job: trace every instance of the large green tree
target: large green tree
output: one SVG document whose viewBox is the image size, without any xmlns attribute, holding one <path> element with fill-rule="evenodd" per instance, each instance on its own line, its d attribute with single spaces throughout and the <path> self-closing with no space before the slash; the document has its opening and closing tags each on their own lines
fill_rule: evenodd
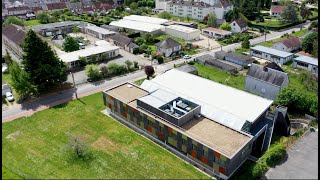
<svg viewBox="0 0 320 180">
<path fill-rule="evenodd" d="M 158 14 L 159 19 L 160 18 L 167 19 L 171 19 L 172 17 L 172 16 L 169 12 L 165 11 L 164 11 Z"/>
<path fill-rule="evenodd" d="M 303 51 L 310 53 L 312 53 L 314 44 L 314 41 L 318 39 L 318 33 L 316 32 L 312 32 L 314 33 L 309 34 L 303 39 L 302 43 L 302 47 Z"/>
<path fill-rule="evenodd" d="M 79 44 L 76 40 L 76 39 L 70 36 L 67 36 L 64 41 L 63 44 L 64 51 L 68 52 L 72 52 L 73 51 L 79 50 Z"/>
<path fill-rule="evenodd" d="M 45 24 L 50 22 L 50 17 L 46 12 L 42 12 L 37 15 L 37 19 L 38 19 L 40 23 Z"/>
<path fill-rule="evenodd" d="M 217 27 L 217 19 L 215 15 L 216 14 L 210 13 L 209 12 L 207 24 L 209 27 Z"/>
<path fill-rule="evenodd" d="M 21 18 L 14 16 L 9 16 L 9 18 L 8 16 L 3 24 L 5 25 L 5 26 L 10 24 L 14 24 L 22 26 L 24 26 L 24 22 Z"/>
<path fill-rule="evenodd" d="M 225 22 L 220 26 L 220 29 L 228 31 L 232 30 L 231 29 L 231 27 L 229 23 Z"/>
<path fill-rule="evenodd" d="M 260 12 L 258 6 L 256 4 L 255 0 L 242 0 L 241 3 L 240 7 L 240 11 L 244 16 L 250 20 L 254 20 L 258 17 L 260 16 Z"/>
<path fill-rule="evenodd" d="M 318 57 L 318 39 L 315 39 L 313 45 L 313 49 L 312 53 L 314 57 Z"/>
<path fill-rule="evenodd" d="M 288 5 L 288 6 L 284 8 L 283 13 L 281 15 L 282 21 L 286 23 L 293 23 L 298 22 L 299 18 L 298 20 L 298 14 L 296 8 L 292 5 Z"/>
<path fill-rule="evenodd" d="M 247 35 L 243 41 L 242 40 L 241 47 L 245 49 L 249 49 L 250 47 L 250 42 L 248 37 Z"/>
<path fill-rule="evenodd" d="M 12 86 L 21 97 L 25 97 L 36 94 L 37 90 L 37 87 L 30 82 L 30 77 L 28 73 L 19 66 L 17 62 L 12 61 L 10 64 L 9 69 L 9 71 L 11 75 L 11 84 Z"/>
<path fill-rule="evenodd" d="M 312 15 L 312 13 L 306 6 L 306 2 L 303 2 L 301 5 L 300 10 L 300 14 L 303 19 L 305 19 Z"/>
<path fill-rule="evenodd" d="M 47 42 L 43 41 L 33 30 L 29 30 L 24 40 L 23 46 L 23 51 L 24 51 L 22 63 L 24 65 L 25 71 L 29 74 L 30 78 L 32 84 L 38 86 L 40 91 L 45 90 L 49 86 L 56 85 L 62 83 L 67 80 L 67 75 L 65 71 L 66 70 L 66 66 L 56 55 L 51 49 Z"/>
</svg>

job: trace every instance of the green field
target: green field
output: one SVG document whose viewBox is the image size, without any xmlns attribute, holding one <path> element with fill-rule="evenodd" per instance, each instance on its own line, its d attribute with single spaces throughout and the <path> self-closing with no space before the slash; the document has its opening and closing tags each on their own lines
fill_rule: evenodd
<svg viewBox="0 0 320 180">
<path fill-rule="evenodd" d="M 214 81 L 217 82 L 233 87 L 237 89 L 244 90 L 245 86 L 245 78 L 244 76 L 240 74 L 236 75 L 232 75 L 217 69 L 213 68 L 197 63 L 194 66 L 196 67 L 198 71 L 198 75 L 204 78 L 206 78 Z"/>
<path fill-rule="evenodd" d="M 68 178 L 83 179 L 116 179 L 133 178 L 137 179 L 150 178 L 158 178 L 171 179 L 175 178 L 190 179 L 209 178 L 209 177 L 157 145 L 116 121 L 101 113 L 104 108 L 101 93 L 99 93 L 76 100 L 36 113 L 29 117 L 17 119 L 11 122 L 2 124 L 2 166 L 6 168 L 2 173 L 2 177 L 13 178 L 17 175 L 27 179 L 57 179 L 55 178 L 64 179 Z M 73 151 L 69 151 L 68 144 L 70 136 L 78 136 L 85 140 L 91 156 L 87 161 L 76 158 Z"/>
<path fill-rule="evenodd" d="M 27 20 L 29 21 L 24 21 L 25 26 L 33 26 L 40 25 L 42 24 L 38 21 L 40 20 Z"/>
</svg>

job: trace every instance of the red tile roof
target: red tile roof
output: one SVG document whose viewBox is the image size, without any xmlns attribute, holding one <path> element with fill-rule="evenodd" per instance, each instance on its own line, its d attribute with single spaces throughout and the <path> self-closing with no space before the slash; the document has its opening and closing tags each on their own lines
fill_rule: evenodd
<svg viewBox="0 0 320 180">
<path fill-rule="evenodd" d="M 67 8 L 66 4 L 63 2 L 59 2 L 57 3 L 53 3 L 47 4 L 48 10 L 63 9 Z"/>
<path fill-rule="evenodd" d="M 312 55 L 303 51 L 301 51 L 295 54 L 298 54 L 306 56 L 312 57 Z"/>
<path fill-rule="evenodd" d="M 301 42 L 299 38 L 295 37 L 290 37 L 286 39 L 281 42 L 288 48 L 293 48 L 299 46 L 300 46 Z"/>
<path fill-rule="evenodd" d="M 271 6 L 271 12 L 278 13 L 282 13 L 283 11 L 286 6 Z"/>
<path fill-rule="evenodd" d="M 102 9 L 107 10 L 112 9 L 112 4 L 108 3 L 105 3 L 97 2 L 93 4 L 95 5 L 95 7 L 97 8 L 95 9 L 102 10 L 104 10 Z"/>
<path fill-rule="evenodd" d="M 11 11 L 17 11 L 30 10 L 30 8 L 26 6 L 19 6 L 17 7 L 13 7 L 7 8 L 8 12 Z"/>
</svg>

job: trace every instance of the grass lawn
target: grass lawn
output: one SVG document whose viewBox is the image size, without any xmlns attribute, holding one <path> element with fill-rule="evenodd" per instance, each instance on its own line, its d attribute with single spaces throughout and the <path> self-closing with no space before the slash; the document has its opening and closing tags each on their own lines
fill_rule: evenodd
<svg viewBox="0 0 320 180">
<path fill-rule="evenodd" d="M 132 178 L 137 179 L 152 178 L 175 179 L 173 178 L 188 179 L 209 178 L 209 177 L 157 145 L 116 121 L 99 112 L 104 109 L 101 92 L 92 95 L 76 100 L 36 113 L 32 116 L 14 120 L 14 121 L 2 124 L 2 166 L 24 178 L 31 179 L 64 179 L 68 178 L 83 179 L 117 179 Z M 71 135 L 75 135 L 85 140 L 92 158 L 86 161 L 76 158 L 73 151 L 69 151 L 67 144 Z M 2 172 L 2 178 L 11 174 Z"/>
<path fill-rule="evenodd" d="M 40 20 L 27 20 L 29 21 L 24 21 L 25 26 L 35 26 L 40 25 L 42 24 L 38 21 Z"/>
<path fill-rule="evenodd" d="M 265 22 L 258 22 L 258 23 L 254 21 L 251 21 L 252 24 L 263 26 L 272 27 L 280 27 L 285 26 L 291 23 L 284 23 L 278 20 L 274 19 L 268 20 L 266 18 Z"/>
<path fill-rule="evenodd" d="M 278 39 L 274 39 L 269 41 L 267 41 L 257 44 L 260 45 L 268 47 L 272 47 L 273 44 L 281 41 L 285 39 L 286 38 L 276 38 Z"/>
<path fill-rule="evenodd" d="M 236 53 L 243 54 L 245 52 L 247 52 L 251 49 L 239 48 L 235 50 Z"/>
<path fill-rule="evenodd" d="M 2 179 L 23 179 L 22 177 L 17 174 L 13 172 L 7 168 L 3 166 L 2 167 Z"/>
<path fill-rule="evenodd" d="M 171 38 L 175 40 L 183 45 L 185 45 L 187 42 L 183 39 L 174 37 L 170 35 L 166 34 L 163 34 L 158 36 L 155 38 L 161 41 L 165 40 L 167 38 Z"/>
<path fill-rule="evenodd" d="M 218 82 L 225 85 L 233 87 L 237 89 L 244 90 L 245 88 L 245 78 L 244 76 L 240 74 L 236 75 L 232 75 L 222 71 L 197 63 L 194 66 L 197 68 L 199 76 Z"/>
<path fill-rule="evenodd" d="M 140 86 L 144 81 L 145 80 L 148 78 L 144 78 L 139 80 L 138 80 L 134 82 L 135 85 Z"/>
</svg>

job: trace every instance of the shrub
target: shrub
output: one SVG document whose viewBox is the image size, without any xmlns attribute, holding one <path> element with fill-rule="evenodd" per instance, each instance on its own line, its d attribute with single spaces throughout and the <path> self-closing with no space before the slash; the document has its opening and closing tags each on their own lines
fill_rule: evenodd
<svg viewBox="0 0 320 180">
<path fill-rule="evenodd" d="M 139 68 L 138 63 L 137 61 L 133 61 L 134 67 L 135 68 Z"/>
<path fill-rule="evenodd" d="M 129 72 L 131 69 L 131 67 L 133 64 L 131 61 L 127 60 L 126 59 L 125 63 Z"/>
<path fill-rule="evenodd" d="M 190 65 L 194 65 L 196 63 L 193 61 L 189 61 L 188 64 Z"/>
<path fill-rule="evenodd" d="M 94 81 L 98 80 L 102 77 L 99 71 L 98 65 L 90 64 L 88 65 L 86 65 L 85 70 L 86 74 L 89 78 L 90 80 Z"/>
<path fill-rule="evenodd" d="M 79 62 L 81 67 L 83 67 L 87 65 L 87 61 L 85 57 L 79 57 Z"/>
<path fill-rule="evenodd" d="M 115 63 L 112 63 L 108 65 L 107 68 L 108 71 L 110 75 L 120 75 L 127 72 L 127 67 L 124 65 L 119 65 Z"/>
<path fill-rule="evenodd" d="M 157 57 L 158 64 L 160 64 L 164 63 L 164 59 L 163 56 L 160 55 L 158 56 Z"/>
<path fill-rule="evenodd" d="M 268 151 L 265 153 L 261 159 L 261 161 L 265 161 L 268 166 L 273 167 L 279 163 L 283 158 L 286 153 L 286 150 L 284 145 L 280 143 L 270 147 Z"/>
<path fill-rule="evenodd" d="M 100 69 L 101 73 L 101 75 L 105 78 L 109 76 L 109 74 L 108 70 L 106 66 L 102 66 Z"/>
</svg>

